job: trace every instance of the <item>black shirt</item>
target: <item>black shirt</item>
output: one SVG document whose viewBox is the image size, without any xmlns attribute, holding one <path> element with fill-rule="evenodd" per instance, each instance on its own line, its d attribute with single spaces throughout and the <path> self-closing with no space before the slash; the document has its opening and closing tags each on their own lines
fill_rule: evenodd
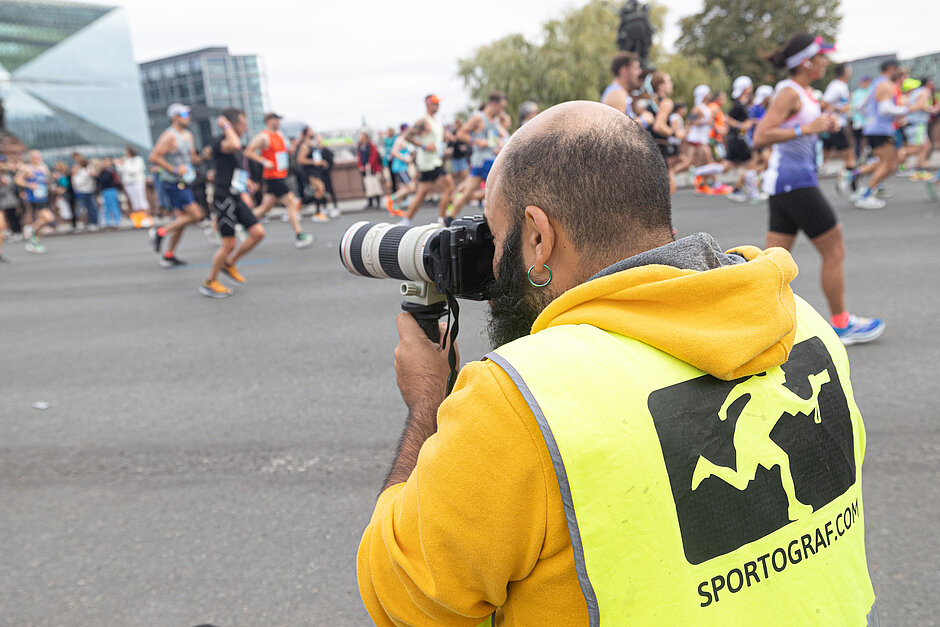
<svg viewBox="0 0 940 627">
<path fill-rule="evenodd" d="M 747 108 L 740 100 L 736 100 L 729 111 L 728 116 L 737 121 L 742 123 L 748 120 L 748 115 Z M 739 129 L 734 128 L 729 126 L 729 138 L 739 138 Z"/>
<path fill-rule="evenodd" d="M 212 144 L 212 152 L 216 170 L 215 181 L 215 198 L 221 198 L 231 195 L 230 190 L 234 170 L 242 167 L 242 152 L 239 150 L 232 153 L 224 153 L 221 146 L 225 136 L 223 135 L 215 138 Z"/>
<path fill-rule="evenodd" d="M 97 177 L 97 182 L 101 190 L 115 188 L 119 185 L 118 184 L 116 175 L 113 169 L 109 168 L 101 170 Z"/>
</svg>

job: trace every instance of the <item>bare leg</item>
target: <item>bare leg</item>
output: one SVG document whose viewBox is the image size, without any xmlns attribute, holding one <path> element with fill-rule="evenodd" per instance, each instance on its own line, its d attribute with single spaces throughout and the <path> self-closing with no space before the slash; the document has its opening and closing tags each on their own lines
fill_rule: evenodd
<svg viewBox="0 0 940 627">
<path fill-rule="evenodd" d="M 226 259 L 235 247 L 236 243 L 236 239 L 233 235 L 232 237 L 225 237 L 221 238 L 221 244 L 219 248 L 213 256 L 210 270 L 207 281 L 211 282 L 216 280 L 219 272 L 224 264 Z"/>
<path fill-rule="evenodd" d="M 831 315 L 837 315 L 846 311 L 845 302 L 845 282 L 843 265 L 845 254 L 845 248 L 841 223 L 836 225 L 824 233 L 812 239 L 812 243 L 820 253 L 822 258 L 821 277 L 821 286 L 829 306 Z"/>
<path fill-rule="evenodd" d="M 272 194 L 265 193 L 259 206 L 255 208 L 253 212 L 257 218 L 261 218 L 273 209 L 277 202 L 277 198 Z"/>
<path fill-rule="evenodd" d="M 169 237 L 169 243 L 165 256 L 172 257 L 179 242 L 184 228 L 190 224 L 196 223 L 200 221 L 202 217 L 202 210 L 195 202 L 186 206 L 179 214 L 172 224 L 164 228 L 165 232 Z"/>
<path fill-rule="evenodd" d="M 418 210 L 423 202 L 425 197 L 432 188 L 432 184 L 419 182 L 417 187 L 417 191 L 411 203 L 410 204 L 405 217 L 410 220 Z"/>
<path fill-rule="evenodd" d="M 869 186 L 872 190 L 876 187 L 896 170 L 898 162 L 898 155 L 897 151 L 893 145 L 887 143 L 878 147 L 873 153 L 879 158 L 878 165 L 872 175 Z"/>
<path fill-rule="evenodd" d="M 243 242 L 234 253 L 227 257 L 227 262 L 230 266 L 236 264 L 241 258 L 255 247 L 265 236 L 265 231 L 263 225 L 257 223 L 248 229 L 248 239 Z"/>
<path fill-rule="evenodd" d="M 471 192 L 475 189 L 479 187 L 483 180 L 481 177 L 470 176 L 465 179 L 463 183 L 458 189 L 460 195 L 455 198 L 453 205 L 453 215 L 457 216 L 463 208 L 471 199 Z"/>
<path fill-rule="evenodd" d="M 302 231 L 300 224 L 300 213 L 301 209 L 299 200 L 294 196 L 292 192 L 290 192 L 279 199 L 286 207 L 288 218 L 291 225 L 295 233 L 299 235 Z"/>
<path fill-rule="evenodd" d="M 439 215 L 442 219 L 446 216 L 447 208 L 451 201 L 454 189 L 454 184 L 450 174 L 447 174 L 439 179 L 435 184 L 438 188 L 440 192 Z"/>
</svg>

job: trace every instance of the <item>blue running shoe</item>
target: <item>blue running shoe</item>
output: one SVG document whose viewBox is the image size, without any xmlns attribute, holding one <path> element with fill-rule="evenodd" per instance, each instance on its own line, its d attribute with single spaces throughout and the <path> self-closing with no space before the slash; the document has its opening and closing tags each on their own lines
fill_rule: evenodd
<svg viewBox="0 0 940 627">
<path fill-rule="evenodd" d="M 833 327 L 836 333 L 843 344 L 847 346 L 853 344 L 869 342 L 881 336 L 885 329 L 885 324 L 881 319 L 875 318 L 866 318 L 853 315 L 850 314 L 848 325 L 843 328 Z"/>
</svg>

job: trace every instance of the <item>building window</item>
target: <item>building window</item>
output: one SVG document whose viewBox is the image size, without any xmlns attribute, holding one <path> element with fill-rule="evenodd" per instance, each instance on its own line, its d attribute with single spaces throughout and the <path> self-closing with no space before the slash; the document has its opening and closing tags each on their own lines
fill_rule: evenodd
<svg viewBox="0 0 940 627">
<path fill-rule="evenodd" d="M 209 86 L 209 92 L 211 96 L 221 97 L 228 96 L 230 92 L 229 88 L 228 81 L 223 79 L 210 79 Z"/>
<path fill-rule="evenodd" d="M 227 71 L 225 60 L 224 58 L 207 58 L 207 67 L 210 75 L 225 75 Z"/>
<path fill-rule="evenodd" d="M 190 99 L 191 91 L 189 85 L 186 83 L 181 83 L 179 86 L 179 97 L 184 100 Z"/>
<path fill-rule="evenodd" d="M 189 74 L 190 64 L 185 60 L 181 60 L 176 63 L 176 71 L 178 75 L 183 76 Z"/>
<path fill-rule="evenodd" d="M 199 81 L 199 82 L 194 83 L 192 93 L 195 98 L 201 98 L 205 95 L 203 82 Z"/>
<path fill-rule="evenodd" d="M 172 63 L 168 63 L 162 66 L 162 73 L 165 78 L 175 78 L 175 69 Z"/>
<path fill-rule="evenodd" d="M 190 67 L 192 73 L 201 73 L 202 69 L 202 63 L 201 58 L 194 58 L 190 60 Z"/>
<path fill-rule="evenodd" d="M 159 81 L 161 78 L 161 72 L 159 67 L 155 66 L 151 66 L 147 71 L 148 78 L 152 81 Z"/>
<path fill-rule="evenodd" d="M 153 88 L 148 91 L 148 103 L 151 105 L 158 105 L 162 103 L 162 100 L 159 88 Z"/>
</svg>

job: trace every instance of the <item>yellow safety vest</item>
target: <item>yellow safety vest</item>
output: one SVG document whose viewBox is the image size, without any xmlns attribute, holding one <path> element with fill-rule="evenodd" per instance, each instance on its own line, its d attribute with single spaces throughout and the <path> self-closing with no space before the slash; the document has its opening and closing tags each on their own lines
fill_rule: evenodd
<svg viewBox="0 0 940 627">
<path fill-rule="evenodd" d="M 508 344 L 486 356 L 508 373 L 531 408 L 551 454 L 565 509 L 579 582 L 587 605 L 591 625 L 877 625 L 875 598 L 866 563 L 861 481 L 865 431 L 851 390 L 847 355 L 832 330 L 808 304 L 797 298 L 797 337 L 788 362 L 764 373 L 731 381 L 719 380 L 647 344 L 588 325 L 555 326 Z"/>
</svg>

